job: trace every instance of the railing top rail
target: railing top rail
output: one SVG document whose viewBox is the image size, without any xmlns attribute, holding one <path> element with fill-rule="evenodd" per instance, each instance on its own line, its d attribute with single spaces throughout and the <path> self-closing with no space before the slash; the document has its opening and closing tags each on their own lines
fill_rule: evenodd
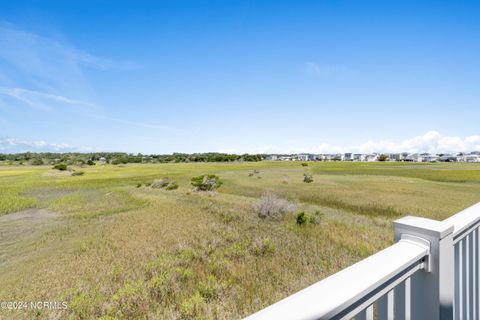
<svg viewBox="0 0 480 320">
<path fill-rule="evenodd" d="M 449 224 L 453 225 L 454 229 L 453 232 L 453 236 L 455 241 L 459 240 L 469 233 L 469 230 L 477 226 L 480 222 L 480 203 L 476 203 L 478 204 L 473 205 L 454 215 L 444 220 L 443 222 Z"/>
<path fill-rule="evenodd" d="M 317 319 L 330 319 L 343 312 L 353 304 L 366 297 L 412 266 L 419 265 L 424 257 L 429 253 L 429 249 L 419 244 L 406 240 L 402 240 L 387 248 L 337 273 L 298 292 L 246 318 L 252 320 L 274 319 L 281 320 L 300 319 L 304 320 Z"/>
</svg>

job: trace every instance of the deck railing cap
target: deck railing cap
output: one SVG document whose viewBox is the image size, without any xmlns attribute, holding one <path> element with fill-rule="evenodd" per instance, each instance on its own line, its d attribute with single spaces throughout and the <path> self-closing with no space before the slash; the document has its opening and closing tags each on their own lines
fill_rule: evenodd
<svg viewBox="0 0 480 320">
<path fill-rule="evenodd" d="M 407 216 L 394 221 L 394 229 L 398 231 L 400 230 L 405 231 L 411 231 L 420 233 L 424 235 L 428 235 L 442 239 L 449 234 L 453 233 L 454 228 L 452 224 L 443 221 L 439 221 L 426 218 L 410 216 Z"/>
<path fill-rule="evenodd" d="M 479 202 L 444 220 L 445 223 L 448 223 L 454 226 L 454 237 L 456 237 L 476 224 L 480 221 L 480 202 Z"/>
</svg>

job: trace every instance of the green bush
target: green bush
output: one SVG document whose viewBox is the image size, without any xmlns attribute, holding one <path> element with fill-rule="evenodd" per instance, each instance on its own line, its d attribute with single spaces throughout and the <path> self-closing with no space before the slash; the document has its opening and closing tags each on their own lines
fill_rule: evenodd
<svg viewBox="0 0 480 320">
<path fill-rule="evenodd" d="M 305 183 L 309 183 L 313 182 L 313 175 L 309 173 L 304 173 L 304 177 L 303 182 Z"/>
<path fill-rule="evenodd" d="M 306 162 L 302 163 L 301 162 L 301 166 L 306 167 L 308 166 L 308 163 L 304 163 Z"/>
<path fill-rule="evenodd" d="M 72 176 L 80 176 L 84 175 L 84 171 L 74 171 L 72 174 Z"/>
<path fill-rule="evenodd" d="M 167 190 L 173 190 L 178 189 L 179 186 L 178 185 L 176 181 L 173 181 L 169 182 L 167 186 L 164 188 Z"/>
<path fill-rule="evenodd" d="M 299 212 L 296 217 L 296 221 L 297 225 L 305 225 L 309 223 L 310 221 L 310 217 L 303 212 Z"/>
<path fill-rule="evenodd" d="M 93 160 L 89 159 L 88 161 L 87 159 L 87 165 L 92 166 L 96 164 Z"/>
<path fill-rule="evenodd" d="M 54 169 L 58 170 L 63 171 L 67 170 L 67 165 L 64 163 L 56 163 L 58 164 L 54 165 L 53 169 Z"/>
<path fill-rule="evenodd" d="M 267 238 L 261 239 L 257 239 L 253 242 L 252 246 L 252 250 L 255 255 L 260 256 L 271 255 L 276 252 L 276 248 L 274 242 L 268 237 Z"/>
<path fill-rule="evenodd" d="M 217 175 L 211 174 L 206 174 L 204 175 L 196 176 L 191 179 L 191 183 L 194 188 L 194 191 L 212 191 L 220 187 L 223 183 Z"/>
</svg>

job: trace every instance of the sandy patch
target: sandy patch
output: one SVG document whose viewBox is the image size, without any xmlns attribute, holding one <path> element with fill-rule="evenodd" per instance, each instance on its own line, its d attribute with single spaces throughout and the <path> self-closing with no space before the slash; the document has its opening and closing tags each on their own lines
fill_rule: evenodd
<svg viewBox="0 0 480 320">
<path fill-rule="evenodd" d="M 0 217 L 0 223 L 5 222 L 11 221 L 30 220 L 43 220 L 53 218 L 58 216 L 58 214 L 52 211 L 45 209 L 29 209 L 21 211 L 14 213 L 8 214 L 1 216 Z"/>
<path fill-rule="evenodd" d="M 54 170 L 50 170 L 42 174 L 44 176 L 54 177 L 58 177 L 71 176 L 73 172 L 73 171 L 66 170 L 64 171 Z"/>
</svg>

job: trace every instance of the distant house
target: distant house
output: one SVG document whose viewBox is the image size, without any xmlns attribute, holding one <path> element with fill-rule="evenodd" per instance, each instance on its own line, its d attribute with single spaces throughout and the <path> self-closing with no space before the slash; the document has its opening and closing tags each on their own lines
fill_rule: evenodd
<svg viewBox="0 0 480 320">
<path fill-rule="evenodd" d="M 388 155 L 388 160 L 391 161 L 399 161 L 403 159 L 402 154 L 398 153 L 392 153 Z"/>
<path fill-rule="evenodd" d="M 421 162 L 421 158 L 422 159 L 420 155 L 416 153 L 411 153 L 413 154 L 408 154 L 404 159 L 404 161 L 411 162 Z"/>
<path fill-rule="evenodd" d="M 430 154 L 431 153 L 423 153 L 418 156 L 418 162 L 434 162 L 439 161 L 439 156 Z"/>
<path fill-rule="evenodd" d="M 480 162 L 480 156 L 479 154 L 475 154 L 471 153 L 471 154 L 461 156 L 459 161 L 466 162 Z"/>
<path fill-rule="evenodd" d="M 457 156 L 450 154 L 446 154 L 438 157 L 438 160 L 442 162 L 457 162 Z"/>
<path fill-rule="evenodd" d="M 278 160 L 278 156 L 276 155 L 267 155 L 265 158 L 265 160 L 270 161 L 274 161 Z"/>
<path fill-rule="evenodd" d="M 378 154 L 368 154 L 366 155 L 365 156 L 365 161 L 369 162 L 373 162 L 378 160 Z"/>
<path fill-rule="evenodd" d="M 353 154 L 353 161 L 366 161 L 366 156 L 365 154 L 361 154 L 357 153 L 358 154 Z"/>
<path fill-rule="evenodd" d="M 320 155 L 321 159 L 321 160 L 326 161 L 332 161 L 335 157 L 335 155 L 329 154 L 322 154 L 324 155 Z"/>
<path fill-rule="evenodd" d="M 353 161 L 353 154 L 351 153 L 345 153 L 342 155 L 342 159 L 340 160 L 345 161 Z"/>
<path fill-rule="evenodd" d="M 311 154 L 298 154 L 297 157 L 298 160 L 301 161 L 311 161 L 315 160 L 315 155 Z"/>
<path fill-rule="evenodd" d="M 333 155 L 333 156 L 331 160 L 334 161 L 342 161 L 342 159 L 344 155 L 342 154 L 337 154 Z"/>
</svg>

